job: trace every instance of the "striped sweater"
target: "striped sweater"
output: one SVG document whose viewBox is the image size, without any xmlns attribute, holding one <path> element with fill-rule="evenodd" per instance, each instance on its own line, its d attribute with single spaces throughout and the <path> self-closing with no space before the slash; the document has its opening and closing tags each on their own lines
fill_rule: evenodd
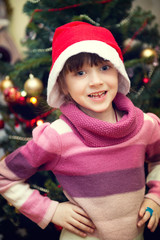
<svg viewBox="0 0 160 240">
<path fill-rule="evenodd" d="M 138 215 L 139 208 L 145 196 L 160 204 L 160 121 L 154 114 L 145 114 L 139 109 L 135 107 L 129 99 L 121 94 L 117 94 L 114 103 L 117 109 L 124 112 L 122 119 L 118 122 L 114 124 L 101 121 L 88 116 L 81 111 L 73 104 L 61 105 L 62 114 L 61 118 L 52 123 L 46 123 L 34 129 L 32 140 L 12 153 L 4 160 L 0 162 L 0 193 L 23 214 L 38 224 L 41 228 L 45 228 L 51 220 L 58 204 L 58 202 L 50 200 L 48 197 L 40 195 L 38 191 L 30 188 L 26 181 L 30 177 L 38 171 L 45 170 L 50 170 L 54 173 L 62 187 L 67 198 L 73 203 L 82 207 L 90 217 L 96 226 L 96 232 L 93 234 L 101 240 L 115 240 L 119 239 L 128 240 L 138 240 L 142 239 L 143 229 L 137 227 Z M 146 181 L 144 171 L 144 162 L 148 161 L 149 173 Z M 149 192 L 145 195 L 145 188 L 146 182 L 149 188 Z"/>
</svg>

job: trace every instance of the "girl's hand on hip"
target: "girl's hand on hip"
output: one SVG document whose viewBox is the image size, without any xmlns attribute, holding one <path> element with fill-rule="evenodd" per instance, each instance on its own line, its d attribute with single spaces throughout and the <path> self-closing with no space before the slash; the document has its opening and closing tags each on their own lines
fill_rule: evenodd
<svg viewBox="0 0 160 240">
<path fill-rule="evenodd" d="M 86 237 L 87 235 L 87 233 L 93 233 L 95 228 L 94 224 L 92 222 L 89 218 L 87 214 L 85 213 L 83 209 L 69 202 L 65 202 L 63 203 L 59 203 L 59 204 L 52 219 L 52 223 L 53 223 L 62 227 L 82 237 Z"/>
<path fill-rule="evenodd" d="M 160 207 L 157 203 L 150 199 L 145 198 L 143 202 L 140 209 L 139 214 L 140 218 L 141 218 L 138 222 L 138 227 L 140 227 L 146 223 L 148 221 L 147 227 L 149 228 L 151 232 L 154 232 L 157 227 L 158 224 L 160 219 Z M 148 207 L 151 208 L 153 211 L 152 217 L 150 213 L 151 212 L 146 211 L 147 206 Z"/>
</svg>

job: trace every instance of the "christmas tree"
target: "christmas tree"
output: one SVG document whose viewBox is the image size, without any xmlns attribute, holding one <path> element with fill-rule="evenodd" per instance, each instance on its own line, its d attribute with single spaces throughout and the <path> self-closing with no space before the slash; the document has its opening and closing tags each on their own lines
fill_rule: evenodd
<svg viewBox="0 0 160 240">
<path fill-rule="evenodd" d="M 1 159 L 14 150 L 27 142 L 31 137 L 32 130 L 38 125 L 46 121 L 51 122 L 58 118 L 60 114 L 59 110 L 50 109 L 46 102 L 46 89 L 48 77 L 51 65 L 51 45 L 55 29 L 61 25 L 75 20 L 88 22 L 94 25 L 106 27 L 112 32 L 123 52 L 124 61 L 129 76 L 131 80 L 132 89 L 129 95 L 133 102 L 145 112 L 152 112 L 160 116 L 159 102 L 160 94 L 160 83 L 159 79 L 160 73 L 159 59 L 160 51 L 159 42 L 160 36 L 154 15 L 149 11 L 145 11 L 139 7 L 131 10 L 133 0 L 78 0 L 64 0 L 56 0 L 52 1 L 48 0 L 28 0 L 24 6 L 24 12 L 31 18 L 26 28 L 26 34 L 22 42 L 27 48 L 24 59 L 17 61 L 14 65 L 9 63 L 6 53 L 0 49 L 2 57 L 0 60 L 0 71 L 1 75 L 0 90 L 0 142 L 3 152 Z M 40 229 L 20 214 L 2 198 L 0 198 L 0 205 L 2 206 L 0 210 L 0 235 L 5 240 L 9 240 L 14 237 L 16 239 L 31 239 L 37 237 L 46 237 L 58 240 L 59 232 L 56 227 L 50 225 L 44 230 Z M 59 201 L 66 201 L 61 188 L 55 178 L 47 172 L 40 172 L 35 175 L 29 180 L 33 188 L 37 188 L 41 193 Z M 160 238 L 156 238 L 159 233 L 155 233 L 155 240 Z M 8 228 L 10 228 L 10 232 L 6 230 L 6 223 Z"/>
</svg>

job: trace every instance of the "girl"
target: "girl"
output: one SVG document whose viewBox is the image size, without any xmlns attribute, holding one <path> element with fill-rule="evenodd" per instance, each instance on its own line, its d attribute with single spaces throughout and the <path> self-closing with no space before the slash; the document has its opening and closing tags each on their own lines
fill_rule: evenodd
<svg viewBox="0 0 160 240">
<path fill-rule="evenodd" d="M 55 32 L 53 40 L 52 66 L 48 82 L 47 99 L 50 106 L 60 108 L 62 114 L 60 118 L 51 124 L 47 123 L 33 130 L 33 139 L 0 162 L 0 194 L 5 198 L 21 212 L 44 229 L 50 222 L 63 226 L 60 240 L 78 240 L 84 237 L 88 240 L 143 240 L 144 224 L 148 221 L 147 227 L 152 231 L 156 229 L 160 216 L 160 167 L 159 163 L 160 149 L 160 121 L 154 114 L 144 114 L 140 109 L 136 108 L 126 96 L 130 88 L 130 82 L 124 67 L 122 53 L 113 36 L 106 28 L 96 27 L 84 22 L 72 22 L 58 28 Z M 51 170 L 56 176 L 63 189 L 65 194 L 69 201 L 64 203 L 59 203 L 48 198 L 40 195 L 38 191 L 31 189 L 25 181 L 36 172 L 41 170 Z M 145 195 L 145 183 L 144 164 L 146 160 L 149 165 L 149 172 L 146 182 L 150 190 Z"/>
</svg>

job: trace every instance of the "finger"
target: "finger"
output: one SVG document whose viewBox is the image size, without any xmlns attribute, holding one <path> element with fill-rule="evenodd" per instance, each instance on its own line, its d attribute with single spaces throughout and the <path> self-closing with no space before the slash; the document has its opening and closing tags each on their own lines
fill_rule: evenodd
<svg viewBox="0 0 160 240">
<path fill-rule="evenodd" d="M 146 223 L 144 222 L 147 222 L 148 221 L 150 217 L 150 213 L 147 211 L 146 211 L 142 219 L 138 222 L 138 226 L 140 227 Z"/>
<path fill-rule="evenodd" d="M 152 216 L 149 221 L 148 225 L 146 226 L 151 230 L 152 229 L 154 225 L 156 220 L 154 216 Z"/>
<path fill-rule="evenodd" d="M 158 220 L 157 222 L 156 218 L 154 214 L 149 221 L 148 225 L 146 226 L 151 230 L 149 231 L 154 232 L 158 224 Z"/>
<path fill-rule="evenodd" d="M 94 231 L 94 229 L 88 226 L 83 223 L 76 220 L 77 219 L 72 219 L 72 221 L 70 223 L 75 227 L 84 232 L 93 233 Z"/>
<path fill-rule="evenodd" d="M 88 215 L 87 214 L 83 209 L 78 207 L 79 206 L 75 206 L 75 207 L 74 211 L 79 214 L 74 216 L 76 220 L 77 218 L 77 221 L 80 216 L 82 217 L 79 219 L 82 219 L 78 221 L 81 221 L 83 224 L 83 222 L 87 225 L 93 228 L 95 228 L 95 226 Z"/>
<path fill-rule="evenodd" d="M 83 224 L 88 226 L 89 227 L 93 228 L 94 230 L 95 226 L 91 220 L 81 215 L 77 214 L 74 216 L 74 220 L 75 219 Z"/>
<path fill-rule="evenodd" d="M 154 232 L 156 230 L 158 223 L 158 222 L 154 224 L 153 228 L 150 229 L 151 232 Z"/>
<path fill-rule="evenodd" d="M 68 226 L 67 224 L 65 228 L 71 232 L 81 237 L 86 237 L 87 235 L 87 234 L 77 228 L 72 225 L 68 224 Z"/>
<path fill-rule="evenodd" d="M 77 206 L 75 206 L 74 209 L 74 211 L 87 218 L 89 218 L 89 217 L 85 211 L 81 208 Z"/>
<path fill-rule="evenodd" d="M 141 207 L 140 211 L 139 212 L 139 216 L 142 217 L 143 217 L 146 211 L 146 208 L 145 207 Z"/>
</svg>

